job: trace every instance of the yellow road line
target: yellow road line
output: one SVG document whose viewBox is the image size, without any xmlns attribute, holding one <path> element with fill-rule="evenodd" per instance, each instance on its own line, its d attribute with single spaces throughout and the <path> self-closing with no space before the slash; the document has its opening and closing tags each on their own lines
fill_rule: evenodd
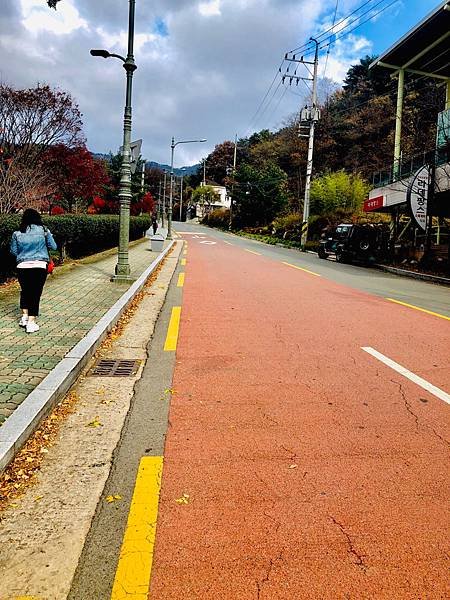
<svg viewBox="0 0 450 600">
<path fill-rule="evenodd" d="M 179 273 L 177 285 L 177 287 L 183 287 L 185 279 L 185 273 L 183 272 L 181 273 Z"/>
<path fill-rule="evenodd" d="M 165 351 L 175 351 L 177 346 L 179 328 L 181 312 L 181 306 L 172 307 L 172 311 L 167 333 L 164 348 Z"/>
<path fill-rule="evenodd" d="M 312 271 L 287 262 L 282 262 L 282 264 L 286 265 L 305 272 L 310 274 L 316 276 L 320 277 L 321 275 L 317 273 Z"/>
<path fill-rule="evenodd" d="M 186 265 L 186 259 L 184 258 L 182 259 L 181 260 L 181 265 L 184 266 Z"/>
<path fill-rule="evenodd" d="M 440 318 L 450 321 L 450 317 L 429 310 L 410 304 L 391 298 L 386 298 L 388 301 L 420 311 Z"/>
<path fill-rule="evenodd" d="M 149 591 L 155 539 L 163 463 L 163 456 L 147 456 L 141 458 L 138 471 L 127 523 L 112 591 L 111 600 L 147 600 Z"/>
<path fill-rule="evenodd" d="M 255 251 L 247 249 L 248 248 L 244 248 L 244 250 L 253 254 L 260 255 L 261 255 L 261 254 Z"/>
</svg>

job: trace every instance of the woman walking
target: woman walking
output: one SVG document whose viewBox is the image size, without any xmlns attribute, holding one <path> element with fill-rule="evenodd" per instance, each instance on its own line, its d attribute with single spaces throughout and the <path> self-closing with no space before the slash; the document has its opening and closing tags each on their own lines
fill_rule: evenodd
<svg viewBox="0 0 450 600">
<path fill-rule="evenodd" d="M 40 299 L 47 276 L 47 269 L 50 259 L 48 249 L 56 250 L 57 246 L 51 233 L 42 223 L 41 215 L 35 209 L 26 209 L 23 214 L 19 230 L 13 233 L 10 248 L 11 252 L 16 259 L 18 279 L 21 287 L 20 304 L 22 311 L 22 316 L 19 322 L 19 326 L 24 327 L 27 333 L 33 333 L 39 331 L 39 326 L 36 322 L 36 318 L 39 314 Z"/>
</svg>

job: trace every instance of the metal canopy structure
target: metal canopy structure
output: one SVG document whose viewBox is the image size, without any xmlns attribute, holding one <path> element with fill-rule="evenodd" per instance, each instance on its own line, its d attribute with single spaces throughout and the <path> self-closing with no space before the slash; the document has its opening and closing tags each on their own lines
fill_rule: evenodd
<svg viewBox="0 0 450 600">
<path fill-rule="evenodd" d="M 393 70 L 392 77 L 398 76 L 397 106 L 396 117 L 393 172 L 395 180 L 399 177 L 401 162 L 401 135 L 405 72 L 441 80 L 446 87 L 446 97 L 445 108 L 450 110 L 450 0 L 445 0 L 440 5 L 372 63 L 369 68 L 381 67 Z"/>
<path fill-rule="evenodd" d="M 438 79 L 446 80 L 450 79 L 450 0 L 442 3 L 411 30 L 373 62 L 369 68 L 379 66 L 397 71 L 401 70 Z"/>
</svg>

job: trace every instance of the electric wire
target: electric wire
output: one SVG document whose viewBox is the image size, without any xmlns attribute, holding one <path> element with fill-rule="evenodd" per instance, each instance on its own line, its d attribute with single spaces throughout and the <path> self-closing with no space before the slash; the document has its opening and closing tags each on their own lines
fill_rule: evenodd
<svg viewBox="0 0 450 600">
<path fill-rule="evenodd" d="M 348 18 L 360 11 L 361 9 L 375 1 L 376 0 L 368 0 L 355 9 L 331 27 L 315 36 L 315 39 L 319 40 L 336 27 L 346 22 Z M 371 6 L 369 10 L 364 13 L 363 15 L 359 15 L 356 19 L 345 25 L 347 26 L 356 21 L 363 16 L 375 8 L 380 4 L 387 0 L 379 0 L 376 4 Z M 312 43 L 308 42 L 303 45 L 296 48 L 290 51 L 289 54 L 305 49 Z M 329 38 L 336 34 L 334 31 Z M 341 31 L 345 28 L 343 28 L 338 31 Z M 321 40 L 322 43 L 325 40 Z"/>
<path fill-rule="evenodd" d="M 284 61 L 284 59 L 283 59 L 280 64 L 270 85 L 265 94 L 258 107 L 250 121 L 249 127 L 247 128 L 247 132 L 249 131 L 253 123 L 256 123 L 255 120 L 262 107 L 268 96 L 276 80 L 279 75 L 280 70 L 283 65 Z"/>
<path fill-rule="evenodd" d="M 323 79 L 324 77 L 325 79 L 328 62 L 331 46 L 332 45 L 330 45 L 327 51 L 325 64 L 324 69 L 322 76 Z M 338 7 L 339 0 L 336 0 L 336 2 L 333 19 L 333 24 L 331 28 L 332 29 L 334 29 L 335 25 L 335 23 Z"/>
</svg>

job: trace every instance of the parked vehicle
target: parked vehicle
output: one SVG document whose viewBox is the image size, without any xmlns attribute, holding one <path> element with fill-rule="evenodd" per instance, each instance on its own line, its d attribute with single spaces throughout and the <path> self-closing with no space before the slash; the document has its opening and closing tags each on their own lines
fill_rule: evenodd
<svg viewBox="0 0 450 600">
<path fill-rule="evenodd" d="M 320 258 L 325 259 L 331 255 L 335 255 L 336 261 L 341 263 L 362 262 L 368 264 L 379 261 L 387 255 L 389 239 L 389 231 L 385 224 L 341 224 L 336 227 L 325 230 L 320 241 L 318 252 Z"/>
</svg>

